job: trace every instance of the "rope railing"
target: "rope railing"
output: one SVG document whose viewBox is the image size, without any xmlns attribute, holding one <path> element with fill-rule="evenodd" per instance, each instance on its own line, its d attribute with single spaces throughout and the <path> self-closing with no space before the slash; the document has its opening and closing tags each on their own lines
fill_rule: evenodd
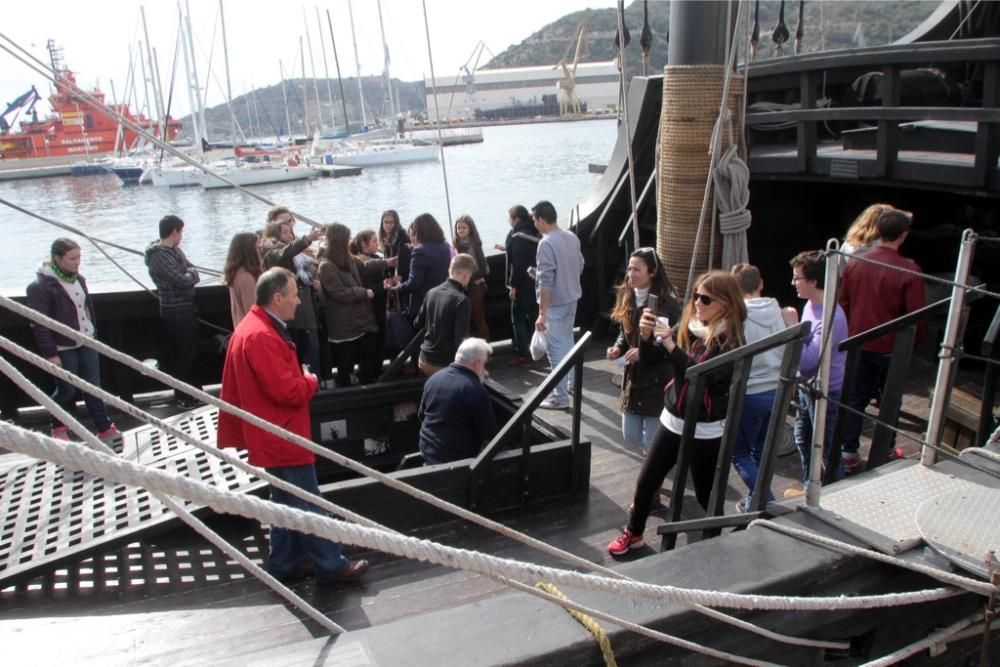
<svg viewBox="0 0 1000 667">
<path fill-rule="evenodd" d="M 50 373 L 57 378 L 97 397 L 128 415 L 147 422 L 186 443 L 272 485 L 338 516 L 361 525 L 388 530 L 392 529 L 333 503 L 318 495 L 312 494 L 240 459 L 237 455 L 205 443 L 177 427 L 115 396 L 1 336 L 0 348 Z M 693 605 L 694 610 L 706 616 L 776 641 L 789 644 L 839 649 L 846 648 L 846 643 L 795 637 L 775 632 L 701 605 Z M 601 617 L 628 629 L 643 628 L 645 635 L 684 647 L 688 643 L 673 636 L 644 628 L 589 608 L 570 602 L 567 608 L 577 608 L 582 612 Z M 18 385 L 47 408 L 51 405 L 51 400 L 31 385 L 24 386 L 11 372 L 24 378 L 0 356 L 0 369 Z M 493 578 L 501 583 L 546 599 L 550 597 L 526 585 L 500 577 Z M 61 420 L 66 413 L 57 406 L 52 413 Z M 253 576 L 258 576 L 260 569 L 247 568 Z M 265 583 L 273 588 L 269 579 L 260 577 Z M 728 658 L 741 663 L 738 655 Z M 204 535 L 203 531 L 195 526 L 196 531 Z M 550 601 L 562 604 L 560 600 L 552 599 Z M 757 664 L 749 661 L 741 664 Z"/>
<path fill-rule="evenodd" d="M 434 506 L 462 517 L 489 529 L 549 554 L 598 573 L 624 579 L 628 577 L 552 546 L 442 500 L 434 496 L 429 496 Z M 162 427 L 166 426 L 165 430 L 177 436 L 176 430 L 155 417 L 144 412 L 100 388 L 87 382 L 15 344 L 0 337 L 0 347 L 50 372 L 73 385 L 95 395 L 131 415 Z M 828 642 L 782 635 L 699 605 L 692 605 L 696 611 L 719 620 L 784 643 L 833 648 Z M 323 498 L 306 493 L 298 489 L 288 489 L 284 482 L 278 480 L 276 485 L 333 513 L 363 525 L 382 527 L 378 523 L 331 503 Z M 199 442 L 183 433 L 183 440 L 209 453 L 217 456 L 270 483 L 273 476 L 258 470 L 231 454 Z M 248 421 L 294 442 L 298 437 L 263 420 L 256 419 Z M 155 378 L 160 373 L 120 353 L 128 362 L 116 358 L 130 367 Z M 427 494 L 403 482 L 390 478 L 395 483 L 389 485 L 416 498 Z M 93 349 L 102 352 L 103 344 L 67 328 L 69 334 L 75 333 L 80 342 L 90 341 Z M 330 451 L 321 448 L 312 452 L 336 460 Z M 175 380 L 189 394 L 194 388 Z M 225 403 L 205 393 L 211 403 Z M 366 467 L 362 464 L 357 464 L 362 475 Z M 39 318 L 44 325 L 48 319 L 39 314 Z M 15 303 L 19 310 L 31 311 Z M 0 296 L 0 306 L 7 298 Z M 230 407 L 238 417 L 240 411 Z"/>
<path fill-rule="evenodd" d="M 290 590 L 239 550 L 205 525 L 187 509 L 168 495 L 154 492 L 153 495 L 195 531 L 294 606 L 319 623 L 333 634 L 340 634 L 344 632 L 343 628 L 328 618 L 299 596 Z M 111 448 L 91 433 L 72 415 L 34 385 L 5 359 L 0 356 L 0 371 L 47 409 L 55 417 L 68 427 L 96 452 L 114 458 L 118 457 Z"/>
<path fill-rule="evenodd" d="M 249 495 L 232 493 L 164 470 L 149 469 L 129 461 L 91 450 L 77 443 L 63 441 L 1 421 L 0 434 L 11 451 L 28 455 L 119 483 L 143 488 L 211 507 L 217 511 L 253 519 L 267 524 L 404 557 L 485 575 L 500 575 L 525 583 L 543 580 L 588 591 L 678 603 L 687 605 L 696 604 L 734 609 L 778 611 L 818 611 L 876 609 L 943 600 L 966 594 L 962 590 L 949 587 L 883 594 L 814 597 L 744 594 L 653 584 L 616 578 L 596 577 L 591 574 L 528 563 L 434 543 L 430 541 L 354 524 L 278 504 Z"/>
</svg>

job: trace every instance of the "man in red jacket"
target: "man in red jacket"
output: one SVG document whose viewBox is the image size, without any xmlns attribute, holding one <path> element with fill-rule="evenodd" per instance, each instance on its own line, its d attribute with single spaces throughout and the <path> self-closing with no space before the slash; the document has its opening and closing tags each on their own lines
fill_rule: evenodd
<svg viewBox="0 0 1000 667">
<path fill-rule="evenodd" d="M 846 267 L 841 287 L 840 303 L 848 319 L 848 335 L 853 336 L 919 309 L 925 305 L 925 293 L 923 281 L 919 276 L 854 259 Z M 893 332 L 863 344 L 861 356 L 849 405 L 856 410 L 864 411 L 872 399 L 880 396 L 886 381 L 895 339 Z M 880 237 L 878 244 L 863 255 L 864 258 L 901 268 L 909 272 L 922 273 L 921 268 L 916 262 L 901 255 L 899 249 L 907 238 L 912 221 L 912 213 L 890 208 L 879 214 L 876 224 Z M 842 460 L 845 472 L 853 472 L 861 462 L 858 452 L 862 424 L 860 416 L 848 410 L 844 416 Z M 918 327 L 918 340 L 923 336 L 922 322 Z"/>
<path fill-rule="evenodd" d="M 299 304 L 298 292 L 294 275 L 286 269 L 275 268 L 262 273 L 256 284 L 256 303 L 237 327 L 229 342 L 224 366 L 221 399 L 305 438 L 311 438 L 309 404 L 318 387 L 317 377 L 300 366 L 286 323 L 292 319 Z M 238 447 L 248 450 L 249 462 L 292 484 L 318 496 L 319 492 L 313 453 L 281 437 L 267 432 L 225 412 L 219 412 L 217 444 L 222 447 Z M 317 582 L 321 585 L 357 579 L 369 568 L 366 560 L 350 561 L 342 555 L 340 545 L 329 540 L 272 526 L 270 532 L 270 550 L 267 568 L 270 574 L 283 582 L 298 579 L 308 573 L 302 559 L 306 554 L 311 559 Z M 322 510 L 282 490 L 270 487 L 270 499 L 274 502 L 321 514 Z"/>
</svg>

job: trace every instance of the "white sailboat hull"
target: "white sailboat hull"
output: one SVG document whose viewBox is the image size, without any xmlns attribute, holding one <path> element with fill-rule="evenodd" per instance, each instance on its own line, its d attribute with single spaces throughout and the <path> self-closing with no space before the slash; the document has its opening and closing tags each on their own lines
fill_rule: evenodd
<svg viewBox="0 0 1000 667">
<path fill-rule="evenodd" d="M 160 187 L 189 187 L 201 185 L 198 177 L 201 172 L 191 167 L 181 168 L 171 168 L 155 167 L 146 170 L 143 175 L 143 179 L 149 178 L 153 186 Z"/>
<path fill-rule="evenodd" d="M 328 153 L 322 157 L 324 164 L 363 167 L 394 165 L 434 160 L 438 160 L 439 147 L 435 145 L 390 145 L 380 146 L 368 145 L 362 149 L 337 153 Z"/>
<path fill-rule="evenodd" d="M 218 171 L 219 174 L 240 186 L 245 186 L 296 181 L 314 178 L 318 175 L 318 171 L 314 168 L 302 166 L 255 166 L 251 167 L 241 167 Z M 215 189 L 232 187 L 232 185 L 215 176 L 201 173 L 196 176 L 204 189 Z"/>
</svg>

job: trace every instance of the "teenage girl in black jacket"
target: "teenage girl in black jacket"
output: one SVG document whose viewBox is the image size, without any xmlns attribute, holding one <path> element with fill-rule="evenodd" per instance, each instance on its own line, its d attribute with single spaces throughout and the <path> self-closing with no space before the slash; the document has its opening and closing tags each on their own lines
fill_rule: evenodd
<svg viewBox="0 0 1000 667">
<path fill-rule="evenodd" d="M 609 553 L 617 557 L 643 545 L 643 533 L 651 505 L 653 493 L 676 463 L 679 454 L 687 401 L 698 400 L 698 414 L 691 459 L 691 473 L 698 503 L 707 508 L 723 431 L 732 372 L 730 365 L 709 375 L 701 396 L 690 396 L 685 374 L 689 367 L 706 361 L 741 345 L 746 309 L 741 291 L 735 278 L 726 272 L 712 271 L 698 278 L 691 300 L 686 306 L 680 324 L 675 328 L 658 325 L 653 313 L 646 309 L 640 322 L 640 358 L 643 363 L 666 357 L 672 366 L 674 377 L 667 386 L 659 425 L 637 483 L 627 529 L 608 546 Z"/>
</svg>

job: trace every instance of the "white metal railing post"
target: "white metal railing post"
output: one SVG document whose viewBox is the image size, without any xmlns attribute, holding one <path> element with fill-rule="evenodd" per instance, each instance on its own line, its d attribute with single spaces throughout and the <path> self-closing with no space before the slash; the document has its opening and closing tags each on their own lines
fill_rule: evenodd
<svg viewBox="0 0 1000 667">
<path fill-rule="evenodd" d="M 961 315 L 965 302 L 965 294 L 977 236 L 972 229 L 966 229 L 963 233 L 961 247 L 956 269 L 951 299 L 938 366 L 933 396 L 931 403 L 925 440 L 921 453 L 921 464 L 927 466 L 933 465 L 936 458 L 936 450 L 930 445 L 939 445 L 945 406 L 949 398 L 951 379 L 956 367 L 954 351 L 957 345 L 961 326 Z"/>
<path fill-rule="evenodd" d="M 819 394 L 816 399 L 813 423 L 813 430 L 808 481 L 805 486 L 807 506 L 818 507 L 820 503 L 823 468 L 825 460 L 827 410 L 830 370 L 833 349 L 827 343 L 831 340 L 836 304 L 840 257 L 838 239 L 829 239 L 826 246 L 827 255 L 824 290 L 822 330 L 812 334 L 824 336 L 820 342 L 821 356 L 816 378 Z"/>
</svg>

